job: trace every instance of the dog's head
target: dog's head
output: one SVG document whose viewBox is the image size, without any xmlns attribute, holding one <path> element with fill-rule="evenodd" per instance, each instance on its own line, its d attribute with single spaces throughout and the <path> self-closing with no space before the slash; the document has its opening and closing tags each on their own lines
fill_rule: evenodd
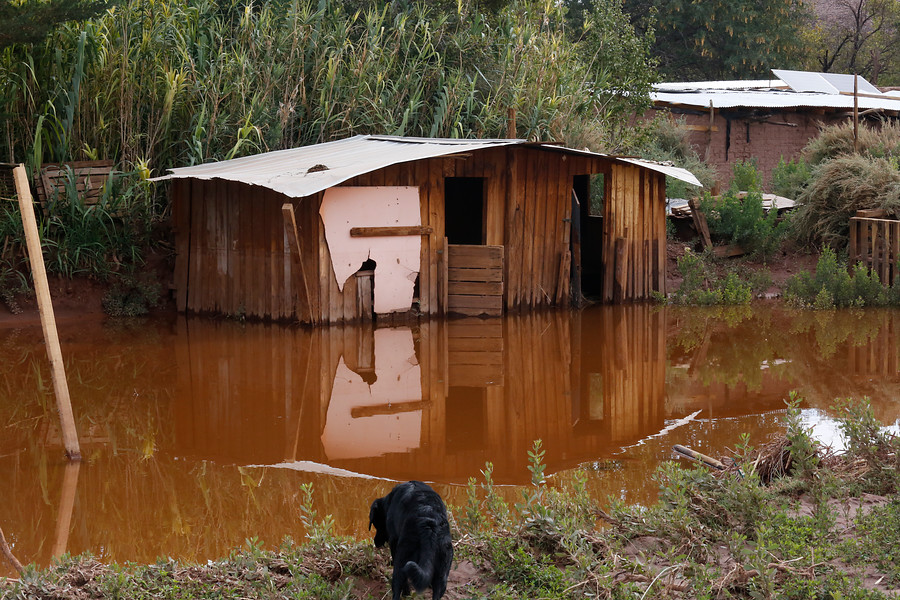
<svg viewBox="0 0 900 600">
<path fill-rule="evenodd" d="M 386 519 L 386 502 L 385 498 L 378 498 L 371 504 L 370 513 L 369 530 L 374 524 L 376 532 L 374 539 L 374 544 L 377 548 L 382 546 L 387 542 Z"/>
</svg>

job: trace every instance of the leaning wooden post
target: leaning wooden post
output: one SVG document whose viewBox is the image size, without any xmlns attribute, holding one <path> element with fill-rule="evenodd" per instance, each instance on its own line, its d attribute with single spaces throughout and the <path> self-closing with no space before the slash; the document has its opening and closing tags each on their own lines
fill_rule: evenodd
<svg viewBox="0 0 900 600">
<path fill-rule="evenodd" d="M 51 372 L 61 423 L 62 434 L 67 456 L 72 460 L 81 460 L 81 453 L 67 383 L 44 262 L 31 193 L 24 166 L 20 164 L 14 170 L 14 177 L 27 245 L 44 336 L 51 367 Z"/>
</svg>

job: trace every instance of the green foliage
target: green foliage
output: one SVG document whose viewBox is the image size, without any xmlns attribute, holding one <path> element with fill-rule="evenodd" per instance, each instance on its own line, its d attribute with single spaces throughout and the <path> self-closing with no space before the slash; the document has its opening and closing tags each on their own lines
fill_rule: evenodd
<svg viewBox="0 0 900 600">
<path fill-rule="evenodd" d="M 802 400 L 795 391 L 791 391 L 789 397 L 786 402 L 787 406 L 785 421 L 787 429 L 786 437 L 789 443 L 788 449 L 790 453 L 794 472 L 797 476 L 809 478 L 819 465 L 819 446 L 812 436 L 812 429 L 803 425 L 800 407 Z"/>
<path fill-rule="evenodd" d="M 678 268 L 683 278 L 681 286 L 666 300 L 672 304 L 691 305 L 735 305 L 748 304 L 752 298 L 752 291 L 750 283 L 744 281 L 733 271 L 727 273 L 725 277 L 721 279 L 716 276 L 711 266 L 701 255 L 688 251 L 678 259 Z"/>
<path fill-rule="evenodd" d="M 44 39 L 54 27 L 61 23 L 88 19 L 102 12 L 112 3 L 108 0 L 24 0 L 20 2 L 5 0 L 0 3 L 0 23 L 4 24 L 0 30 L 0 49 L 15 44 L 26 44 L 37 43 Z"/>
<path fill-rule="evenodd" d="M 848 455 L 863 460 L 869 468 L 859 482 L 863 486 L 861 491 L 880 494 L 895 494 L 900 487 L 900 439 L 894 434 L 887 432 L 875 416 L 867 397 L 859 401 L 848 399 L 836 401 L 835 410 L 839 412 L 838 422 L 845 441 Z"/>
<path fill-rule="evenodd" d="M 741 191 L 752 192 L 762 192 L 762 178 L 757 167 L 757 161 L 754 159 L 744 161 L 737 161 L 732 165 L 733 173 L 733 177 L 731 183 L 731 190 L 737 192 Z"/>
<path fill-rule="evenodd" d="M 851 564 L 873 564 L 883 573 L 887 574 L 889 584 L 893 587 L 900 585 L 900 499 L 895 497 L 884 506 L 875 507 L 872 511 L 859 517 L 856 524 L 857 536 L 847 540 L 841 546 L 842 553 L 849 558 Z"/>
<path fill-rule="evenodd" d="M 762 204 L 761 179 L 754 164 L 750 161 L 735 163 L 734 168 L 734 176 L 731 189 L 718 197 L 705 194 L 701 200 L 701 208 L 706 215 L 711 234 L 726 239 L 729 243 L 739 245 L 752 256 L 766 260 L 779 250 L 790 228 L 789 222 L 780 220 L 776 210 L 765 211 Z M 738 194 L 739 190 L 748 192 Z"/>
<path fill-rule="evenodd" d="M 807 5 L 799 0 L 768 0 L 761 2 L 719 0 L 699 2 L 685 0 L 644 2 L 637 0 L 626 0 L 625 9 L 643 28 L 655 30 L 654 54 L 660 57 L 660 70 L 668 81 L 712 80 L 768 77 L 770 68 L 790 68 L 799 64 L 803 48 L 799 33 L 810 14 Z"/>
<path fill-rule="evenodd" d="M 716 182 L 716 173 L 713 167 L 702 161 L 690 144 L 690 131 L 685 127 L 683 122 L 668 118 L 658 118 L 651 123 L 643 136 L 635 140 L 635 145 L 628 149 L 641 157 L 662 162 L 668 162 L 691 171 L 706 188 L 711 188 Z M 689 198 L 699 194 L 697 187 L 667 176 L 666 187 L 667 196 L 671 198 Z"/>
<path fill-rule="evenodd" d="M 246 4 L 215 1 L 154 0 L 151 11 L 144 1 L 130 0 L 80 27 L 60 26 L 41 46 L 15 46 L 0 57 L 0 111 L 12 116 L 0 144 L 0 155 L 35 156 L 33 162 L 97 156 L 136 166 L 140 164 L 157 174 L 172 167 L 331 140 L 361 133 L 455 137 L 505 137 L 508 107 L 517 109 L 518 136 L 533 139 L 549 139 L 614 151 L 630 133 L 627 120 L 647 106 L 653 71 L 645 39 L 635 34 L 616 2 L 597 3 L 588 16 L 583 36 L 575 41 L 566 35 L 563 5 L 532 0 L 513 0 L 486 8 L 483 1 L 439 2 L 343 3 L 308 0 Z"/>
<path fill-rule="evenodd" d="M 105 313 L 114 317 L 130 317 L 146 315 L 153 308 L 159 305 L 161 298 L 161 286 L 152 273 L 142 273 L 140 274 L 129 274 L 118 277 L 102 299 L 102 305 Z"/>
<path fill-rule="evenodd" d="M 772 191 L 776 194 L 788 198 L 793 199 L 797 198 L 808 183 L 811 176 L 811 172 L 810 167 L 802 157 L 795 162 L 793 158 L 786 162 L 783 157 L 779 161 L 778 165 L 772 170 Z"/>
<path fill-rule="evenodd" d="M 142 184 L 124 186 L 127 176 L 113 173 L 97 204 L 86 205 L 76 186 L 76 179 L 70 171 L 62 194 L 49 200 L 46 212 L 40 224 L 42 242 L 47 270 L 69 277 L 79 273 L 103 279 L 119 269 L 122 264 L 135 265 L 142 263 L 142 250 L 149 240 L 148 200 L 137 189 Z"/>
<path fill-rule="evenodd" d="M 814 276 L 804 271 L 788 280 L 785 295 L 789 303 L 796 306 L 824 310 L 836 308 L 874 306 L 900 306 L 900 285 L 897 281 L 889 288 L 882 285 L 877 274 L 861 263 L 856 265 L 851 276 L 846 264 L 838 259 L 836 253 L 826 246 L 819 258 Z"/>
</svg>

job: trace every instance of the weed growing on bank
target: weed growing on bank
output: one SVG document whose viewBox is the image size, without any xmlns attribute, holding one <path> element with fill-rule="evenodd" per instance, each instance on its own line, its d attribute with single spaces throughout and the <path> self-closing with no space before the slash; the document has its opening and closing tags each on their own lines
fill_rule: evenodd
<svg viewBox="0 0 900 600">
<path fill-rule="evenodd" d="M 845 262 L 839 260 L 835 252 L 826 246 L 820 255 L 814 275 L 804 271 L 788 280 L 785 296 L 789 304 L 797 307 L 823 310 L 848 307 L 885 306 L 900 306 L 900 277 L 889 287 L 882 285 L 877 273 L 860 263 L 855 266 L 851 275 Z"/>
<path fill-rule="evenodd" d="M 689 251 L 677 259 L 677 265 L 683 279 L 678 289 L 666 298 L 661 297 L 657 299 L 670 304 L 703 306 L 710 305 L 740 305 L 749 304 L 752 299 L 754 291 L 754 283 L 744 279 L 734 270 L 728 271 L 723 278 L 716 274 L 711 258 Z M 756 285 L 763 285 L 763 278 L 754 279 Z"/>
<path fill-rule="evenodd" d="M 660 501 L 652 507 L 629 506 L 610 500 L 606 513 L 588 493 L 581 477 L 565 488 L 546 478 L 541 442 L 537 441 L 528 456 L 532 480 L 515 503 L 500 496 L 488 463 L 480 479 L 469 480 L 466 505 L 451 510 L 457 569 L 462 561 L 472 566 L 468 579 L 453 579 L 446 598 L 505 599 L 546 598 L 695 598 L 882 599 L 900 590 L 900 503 L 897 499 L 900 441 L 880 426 L 867 402 L 839 401 L 833 409 L 848 450 L 838 455 L 820 447 L 802 423 L 799 398 L 792 394 L 785 417 L 785 435 L 754 447 L 746 434 L 736 442 L 724 472 L 669 462 L 659 469 Z M 89 556 L 65 557 L 48 569 L 27 568 L 19 581 L 0 581 L 1 598 L 271 598 L 382 598 L 389 587 L 390 565 L 387 551 L 374 549 L 371 542 L 335 537 L 330 516 L 321 517 L 313 504 L 311 486 L 304 486 L 299 497 L 307 538 L 301 544 L 286 540 L 278 550 L 267 550 L 254 538 L 225 559 L 197 566 L 166 559 L 151 565 L 104 565 Z"/>
</svg>

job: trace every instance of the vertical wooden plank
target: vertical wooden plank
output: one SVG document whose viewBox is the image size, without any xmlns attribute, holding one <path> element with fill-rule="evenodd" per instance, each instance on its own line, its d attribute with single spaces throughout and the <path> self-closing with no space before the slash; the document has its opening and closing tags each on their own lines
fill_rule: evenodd
<svg viewBox="0 0 900 600">
<path fill-rule="evenodd" d="M 172 182 L 173 206 L 173 219 L 176 244 L 175 248 L 176 252 L 174 274 L 176 310 L 183 313 L 187 307 L 187 301 L 191 255 L 191 213 L 192 209 L 191 188 L 191 179 L 177 179 Z"/>
<path fill-rule="evenodd" d="M 420 281 L 420 296 L 427 294 L 428 300 L 429 314 L 435 312 L 438 302 L 438 278 L 437 251 L 440 246 L 439 241 L 443 237 L 445 229 L 445 199 L 442 166 L 438 160 L 431 160 L 429 166 L 429 211 L 430 215 L 429 222 L 438 225 L 432 227 L 432 232 L 423 238 L 423 246 L 427 242 L 426 262 L 421 265 L 421 269 L 428 272 L 428 283 L 427 287 L 422 286 Z M 439 230 L 442 237 L 438 238 L 435 230 Z"/>
<path fill-rule="evenodd" d="M 505 198 L 506 206 L 506 229 L 504 239 L 504 244 L 507 248 L 505 265 L 504 286 L 504 297 L 507 311 L 518 305 L 520 284 L 520 276 L 522 260 L 521 243 L 521 212 L 519 208 L 519 190 L 518 186 L 519 174 L 519 161 L 522 150 L 520 147 L 508 147 L 504 149 L 506 156 L 506 169 L 505 178 L 506 194 Z"/>
<path fill-rule="evenodd" d="M 548 229 L 547 256 L 545 267 L 546 271 L 546 304 L 551 305 L 558 304 L 556 299 L 560 276 L 560 264 L 563 259 L 562 242 L 564 234 L 564 211 L 561 199 L 565 194 L 561 184 L 565 180 L 566 166 L 563 162 L 564 154 L 544 152 L 550 161 L 551 166 L 548 173 L 547 190 L 547 225 Z"/>
<path fill-rule="evenodd" d="M 657 290 L 663 295 L 667 294 L 666 283 L 666 266 L 667 248 L 665 203 L 666 193 L 665 176 L 661 174 L 654 174 L 655 187 L 654 200 L 658 213 L 656 220 L 660 229 L 658 235 L 659 242 L 657 250 L 657 260 L 658 264 L 657 271 Z"/>
<path fill-rule="evenodd" d="M 613 301 L 614 277 L 615 241 L 616 236 L 615 229 L 617 216 L 614 192 L 615 188 L 614 183 L 618 173 L 616 165 L 612 165 L 604 178 L 605 197 L 604 212 L 602 250 L 601 260 L 603 273 L 603 302 L 609 302 Z"/>
<path fill-rule="evenodd" d="M 898 280 L 900 280 L 900 273 L 897 272 L 900 267 L 900 221 L 891 223 L 891 255 L 893 258 L 891 261 L 891 267 L 893 268 L 891 280 L 891 285 L 897 284 Z"/>
<path fill-rule="evenodd" d="M 191 180 L 191 226 L 192 230 L 189 253 L 190 261 L 188 265 L 188 277 L 189 285 L 186 297 L 186 310 L 193 311 L 198 311 L 197 300 L 202 283 L 200 275 L 201 251 L 201 241 L 203 228 L 202 213 L 202 205 L 209 200 L 203 194 L 202 182 L 195 180 Z"/>
<path fill-rule="evenodd" d="M 859 231 L 858 233 L 859 219 L 851 217 L 849 221 L 849 236 L 848 259 L 850 265 L 855 265 L 858 260 L 858 239 Z"/>
<path fill-rule="evenodd" d="M 419 188 L 420 208 L 420 214 L 422 225 L 432 227 L 433 232 L 436 224 L 432 222 L 432 214 L 430 204 L 432 196 L 429 175 L 428 160 L 419 160 L 414 163 L 413 168 L 415 181 Z M 433 299 L 428 297 L 428 292 L 430 284 L 430 272 L 427 266 L 430 260 L 430 236 L 423 236 L 420 249 L 419 284 L 419 303 L 420 311 L 424 314 L 432 314 L 437 310 L 437 306 L 432 303 Z"/>
<path fill-rule="evenodd" d="M 522 277 L 523 297 L 523 305 L 529 308 L 534 306 L 537 293 L 537 287 L 540 280 L 536 273 L 538 268 L 535 262 L 536 232 L 536 183 L 539 167 L 535 150 L 526 149 L 525 156 L 527 167 L 524 172 L 525 182 L 525 192 L 523 201 L 525 210 L 525 216 L 523 242 L 523 252 L 524 256 Z"/>
<path fill-rule="evenodd" d="M 618 298 L 618 302 L 622 302 L 628 295 L 629 274 L 627 262 L 623 262 L 621 267 L 617 264 L 621 256 L 623 261 L 627 261 L 630 257 L 630 234 L 634 225 L 633 212 L 633 205 L 629 191 L 629 169 L 625 166 L 618 166 L 619 175 L 616 181 L 616 201 L 619 213 L 623 218 L 617 220 L 616 245 L 615 257 L 617 262 L 615 269 L 617 286 L 621 287 Z M 624 248 L 620 250 L 619 244 L 625 244 Z"/>
</svg>

